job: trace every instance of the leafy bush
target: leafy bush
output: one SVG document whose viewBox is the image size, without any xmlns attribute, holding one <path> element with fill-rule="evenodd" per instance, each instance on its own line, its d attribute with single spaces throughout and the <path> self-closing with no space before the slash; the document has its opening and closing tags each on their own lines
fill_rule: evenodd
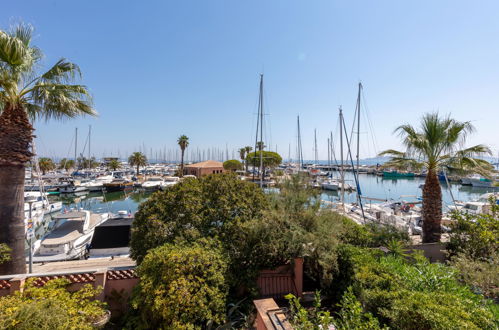
<svg viewBox="0 0 499 330">
<path fill-rule="evenodd" d="M 499 206 L 495 203 L 491 203 L 490 210 L 490 214 L 483 214 L 476 215 L 458 212 L 453 212 L 452 217 L 455 221 L 451 226 L 451 230 L 449 242 L 446 247 L 451 255 L 455 255 L 461 253 L 474 259 L 488 259 L 499 251 Z"/>
<path fill-rule="evenodd" d="M 194 240 L 200 237 L 213 237 L 218 236 L 222 242 L 233 244 L 226 232 L 231 224 L 243 223 L 260 216 L 267 206 L 267 200 L 261 189 L 255 184 L 239 180 L 232 172 L 218 175 L 211 175 L 198 179 L 187 179 L 165 191 L 153 194 L 148 200 L 140 205 L 132 228 L 131 251 L 132 257 L 140 263 L 145 256 L 148 250 L 167 243 L 172 243 L 179 238 L 187 240 Z"/>
<path fill-rule="evenodd" d="M 491 310 L 482 297 L 473 293 L 468 287 L 459 283 L 457 279 L 457 271 L 451 267 L 440 264 L 431 264 L 422 255 L 415 255 L 413 261 L 409 262 L 404 258 L 393 256 L 386 256 L 380 252 L 367 249 L 351 247 L 343 247 L 339 258 L 341 279 L 337 283 L 339 291 L 343 292 L 351 285 L 361 304 L 384 324 L 394 329 L 441 329 L 456 328 L 479 329 L 494 329 L 495 321 Z"/>
<path fill-rule="evenodd" d="M 499 299 L 499 252 L 494 253 L 489 260 L 476 260 L 469 257 L 464 254 L 459 254 L 451 259 L 450 264 L 460 272 L 460 279 L 479 293 L 480 293 L 489 298 Z"/>
<path fill-rule="evenodd" d="M 23 292 L 17 292 L 13 295 L 5 296 L 0 298 L 0 329 L 40 329 L 44 330 L 61 329 L 93 329 L 92 323 L 98 320 L 105 315 L 105 304 L 97 300 L 93 299 L 98 292 L 90 284 L 75 292 L 71 293 L 65 289 L 70 282 L 68 280 L 60 279 L 51 280 L 41 287 L 36 287 L 34 283 L 34 279 L 28 279 Z"/>
<path fill-rule="evenodd" d="M 143 261 L 137 269 L 141 280 L 139 283 L 132 299 L 132 307 L 139 312 L 139 320 L 135 320 L 131 327 L 178 329 L 191 329 L 203 326 L 210 322 L 221 325 L 225 320 L 225 312 L 227 288 L 224 276 L 227 270 L 227 264 L 218 243 L 212 240 L 203 239 L 193 243 L 182 242 L 178 244 L 166 244 L 149 251 Z"/>
<path fill-rule="evenodd" d="M 243 166 L 241 162 L 237 160 L 233 159 L 232 160 L 228 160 L 223 163 L 223 168 L 226 170 L 230 171 L 234 171 L 243 169 Z"/>
<path fill-rule="evenodd" d="M 286 295 L 290 307 L 289 320 L 295 329 L 316 330 L 329 329 L 333 324 L 337 330 L 373 330 L 380 329 L 378 321 L 369 313 L 364 312 L 361 305 L 352 292 L 350 287 L 345 293 L 341 301 L 338 305 L 341 309 L 337 314 L 338 318 L 333 318 L 329 311 L 322 310 L 321 305 L 320 292 L 316 290 L 313 307 L 308 309 L 304 308 L 300 303 L 300 299 L 291 294 Z"/>
<path fill-rule="evenodd" d="M 11 256 L 10 257 L 11 250 L 6 244 L 2 243 L 1 245 L 0 243 L 0 264 L 1 264 L 10 260 Z"/>
<path fill-rule="evenodd" d="M 333 322 L 333 319 L 328 311 L 322 311 L 321 306 L 320 292 L 316 291 L 314 299 L 314 306 L 308 310 L 303 307 L 300 302 L 300 298 L 298 298 L 292 294 L 287 295 L 284 297 L 288 300 L 290 309 L 289 314 L 289 319 L 294 328 L 298 330 L 302 329 L 311 330 L 328 329 Z"/>
<path fill-rule="evenodd" d="M 380 329 L 379 321 L 373 317 L 371 313 L 364 312 L 361 304 L 353 293 L 352 289 L 350 286 L 343 295 L 341 303 L 337 305 L 341 308 L 337 315 L 335 322 L 336 328 L 339 330 L 373 330 Z"/>
</svg>

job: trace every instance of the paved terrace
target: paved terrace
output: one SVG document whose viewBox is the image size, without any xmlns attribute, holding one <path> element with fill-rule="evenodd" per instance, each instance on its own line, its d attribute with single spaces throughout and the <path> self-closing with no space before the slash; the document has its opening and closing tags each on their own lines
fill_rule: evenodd
<svg viewBox="0 0 499 330">
<path fill-rule="evenodd" d="M 76 272 L 87 271 L 98 269 L 116 267 L 136 267 L 136 262 L 129 257 L 118 257 L 112 258 L 108 258 L 99 258 L 83 260 L 77 260 L 56 262 L 42 263 L 37 263 L 33 264 L 33 273 L 40 273 L 63 272 Z"/>
</svg>

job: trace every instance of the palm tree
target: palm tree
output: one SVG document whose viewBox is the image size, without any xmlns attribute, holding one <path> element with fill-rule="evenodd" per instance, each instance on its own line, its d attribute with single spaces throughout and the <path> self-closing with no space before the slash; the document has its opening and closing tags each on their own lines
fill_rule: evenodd
<svg viewBox="0 0 499 330">
<path fill-rule="evenodd" d="M 38 161 L 40 169 L 41 170 L 43 175 L 45 175 L 47 171 L 51 171 L 52 170 L 56 167 L 52 160 L 53 159 L 43 157 L 41 159 L 40 157 Z"/>
<path fill-rule="evenodd" d="M 466 173 L 478 173 L 487 177 L 493 172 L 493 166 L 486 160 L 474 158 L 491 152 L 486 145 L 476 145 L 468 148 L 460 149 L 463 145 L 468 134 L 474 132 L 474 127 L 468 122 L 459 122 L 447 116 L 442 118 L 437 112 L 423 115 L 419 129 L 407 124 L 400 126 L 395 130 L 402 138 L 402 142 L 407 151 L 387 150 L 379 154 L 393 157 L 383 166 L 406 169 L 426 169 L 427 173 L 423 190 L 423 204 L 422 208 L 423 228 L 423 243 L 438 242 L 441 236 L 442 202 L 442 194 L 440 184 L 437 176 L 439 171 Z"/>
<path fill-rule="evenodd" d="M 181 166 L 179 176 L 181 177 L 183 176 L 184 162 L 184 153 L 189 144 L 189 138 L 185 135 L 181 135 L 178 139 L 178 145 L 180 146 L 181 152 Z"/>
<path fill-rule="evenodd" d="M 259 151 L 261 151 L 267 146 L 265 146 L 263 141 L 258 141 L 256 146 Z"/>
<path fill-rule="evenodd" d="M 242 147 L 244 148 L 240 148 L 239 151 L 240 158 L 243 163 L 244 163 L 245 158 L 246 154 L 246 147 Z"/>
<path fill-rule="evenodd" d="M 92 107 L 89 92 L 85 86 L 74 83 L 76 78 L 81 78 L 79 66 L 61 58 L 47 71 L 41 74 L 37 71 L 41 66 L 42 52 L 31 44 L 33 29 L 30 25 L 21 24 L 9 31 L 0 31 L 0 201 L 0 243 L 6 243 L 12 251 L 10 261 L 0 265 L 0 274 L 16 274 L 25 272 L 24 239 L 25 234 L 24 215 L 24 187 L 25 165 L 33 155 L 31 151 L 34 129 L 31 122 L 37 119 L 59 119 L 72 118 L 82 115 L 97 115 Z"/>
<path fill-rule="evenodd" d="M 121 162 L 115 159 L 113 159 L 108 162 L 107 166 L 110 170 L 115 171 L 120 168 L 122 167 Z"/>
<path fill-rule="evenodd" d="M 59 168 L 67 171 L 75 166 L 75 161 L 71 159 L 68 159 L 64 158 L 60 160 L 59 164 Z"/>
<path fill-rule="evenodd" d="M 245 148 L 246 154 L 247 155 L 254 149 L 250 146 L 246 146 Z M 245 170 L 247 174 L 248 171 L 248 162 L 249 161 L 245 160 Z"/>
<path fill-rule="evenodd" d="M 139 172 L 139 167 L 142 166 L 146 166 L 147 164 L 147 159 L 145 155 L 143 153 L 139 152 L 134 152 L 130 157 L 129 155 L 128 161 L 131 167 L 132 166 L 136 166 L 136 174 L 138 178 Z"/>
</svg>

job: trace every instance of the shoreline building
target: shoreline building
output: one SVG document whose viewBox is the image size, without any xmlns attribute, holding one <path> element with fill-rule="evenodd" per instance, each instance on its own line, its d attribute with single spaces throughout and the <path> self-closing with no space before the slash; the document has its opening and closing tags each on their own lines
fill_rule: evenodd
<svg viewBox="0 0 499 330">
<path fill-rule="evenodd" d="M 184 166 L 184 175 L 193 175 L 199 178 L 200 177 L 205 175 L 221 173 L 224 173 L 225 171 L 223 167 L 223 163 L 218 161 L 209 160 L 201 162 L 187 165 Z"/>
</svg>

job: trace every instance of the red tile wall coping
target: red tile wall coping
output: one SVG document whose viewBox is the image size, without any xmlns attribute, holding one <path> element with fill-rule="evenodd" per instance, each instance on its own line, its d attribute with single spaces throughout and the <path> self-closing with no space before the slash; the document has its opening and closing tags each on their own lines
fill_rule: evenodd
<svg viewBox="0 0 499 330">
<path fill-rule="evenodd" d="M 0 280 L 0 290 L 6 290 L 10 289 L 11 285 L 9 280 Z"/>
<path fill-rule="evenodd" d="M 284 330 L 292 330 L 293 328 L 289 322 L 283 314 L 279 312 L 279 307 L 274 300 L 274 299 L 270 298 L 268 299 L 264 299 L 254 300 L 253 302 L 256 308 L 257 314 L 254 326 L 257 330 L 273 330 L 277 329 Z M 274 318 L 274 321 L 271 319 Z"/>
</svg>

